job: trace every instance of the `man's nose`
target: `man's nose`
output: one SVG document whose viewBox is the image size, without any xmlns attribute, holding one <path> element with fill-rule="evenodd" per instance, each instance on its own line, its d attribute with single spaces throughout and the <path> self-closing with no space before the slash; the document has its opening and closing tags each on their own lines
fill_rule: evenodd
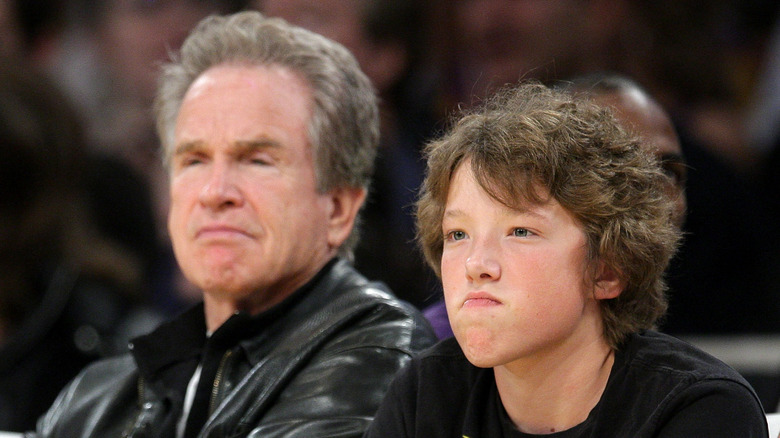
<svg viewBox="0 0 780 438">
<path fill-rule="evenodd" d="M 224 163 L 214 162 L 211 167 L 208 177 L 203 186 L 199 197 L 201 204 L 211 209 L 220 209 L 229 206 L 236 206 L 241 204 L 243 198 L 240 189 L 237 184 L 235 172 L 229 164 Z"/>
</svg>

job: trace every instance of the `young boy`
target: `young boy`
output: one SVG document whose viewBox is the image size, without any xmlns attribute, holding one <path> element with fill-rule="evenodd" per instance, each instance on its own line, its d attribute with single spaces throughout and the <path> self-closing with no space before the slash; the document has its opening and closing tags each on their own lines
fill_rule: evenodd
<svg viewBox="0 0 780 438">
<path fill-rule="evenodd" d="M 679 232 L 672 222 L 674 203 L 664 189 L 667 180 L 655 158 L 619 126 L 609 111 L 537 84 L 527 84 L 501 92 L 483 107 L 463 116 L 446 136 L 427 145 L 428 172 L 417 207 L 419 238 L 427 260 L 441 277 L 448 314 L 455 336 L 417 357 L 395 381 L 366 436 L 371 437 L 516 437 L 553 434 L 557 437 L 766 437 L 768 432 L 762 406 L 746 381 L 728 366 L 685 343 L 650 330 L 666 310 L 663 273 L 678 244 Z"/>
</svg>

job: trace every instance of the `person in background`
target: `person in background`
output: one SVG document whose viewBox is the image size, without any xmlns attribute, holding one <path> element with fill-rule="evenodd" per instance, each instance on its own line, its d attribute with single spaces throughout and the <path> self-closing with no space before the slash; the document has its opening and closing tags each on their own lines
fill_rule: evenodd
<svg viewBox="0 0 780 438">
<path fill-rule="evenodd" d="M 420 355 L 395 379 L 366 437 L 544 436 L 563 432 L 568 437 L 603 436 L 660 437 L 765 437 L 769 433 L 762 405 L 750 385 L 733 369 L 690 345 L 651 329 L 666 309 L 663 274 L 681 235 L 673 222 L 676 206 L 668 191 L 668 177 L 653 154 L 623 128 L 609 110 L 569 94 L 531 82 L 501 91 L 483 106 L 465 113 L 444 136 L 426 146 L 428 170 L 417 209 L 420 243 L 430 265 L 441 276 L 447 309 L 455 335 Z"/>
<path fill-rule="evenodd" d="M 203 301 L 146 336 L 133 340 L 130 354 L 91 365 L 70 383 L 37 426 L 38 437 L 146 435 L 171 437 L 262 436 L 360 436 L 366 429 L 395 373 L 417 352 L 431 345 L 435 338 L 421 314 L 354 270 L 348 261 L 357 236 L 354 224 L 366 192 L 378 141 L 378 113 L 374 89 L 346 48 L 321 36 L 253 11 L 227 16 L 212 16 L 202 21 L 187 38 L 175 62 L 164 66 L 155 106 L 163 153 L 169 170 L 171 203 L 168 226 L 177 260 L 187 279 L 203 291 Z"/>
<path fill-rule="evenodd" d="M 16 4 L 26 28 L 25 33 L 36 35 L 27 56 L 35 59 L 73 102 L 84 122 L 88 148 L 102 158 L 94 171 L 104 184 L 94 186 L 97 202 L 114 201 L 99 210 L 97 218 L 107 231 L 144 254 L 150 277 L 148 292 L 159 310 L 170 315 L 178 313 L 197 299 L 197 291 L 183 279 L 174 260 L 165 224 L 168 205 L 167 178 L 158 156 L 159 144 L 155 134 L 154 119 L 150 111 L 156 88 L 156 75 L 159 65 L 168 59 L 169 53 L 177 50 L 192 27 L 209 14 L 236 12 L 245 6 L 245 0 L 9 0 Z M 124 201 L 116 203 L 112 189 L 118 186 L 125 194 L 131 188 L 145 198 L 143 209 L 132 199 L 116 196 Z M 146 235 L 151 226 L 151 239 Z"/>
<path fill-rule="evenodd" d="M 767 203 L 759 193 L 688 136 L 679 136 L 668 113 L 639 85 L 626 77 L 609 73 L 597 73 L 573 79 L 569 85 L 572 90 L 590 96 L 598 103 L 612 108 L 619 120 L 641 137 L 643 143 L 655 151 L 670 177 L 672 193 L 677 201 L 676 223 L 684 233 L 683 244 L 667 270 L 670 308 L 661 325 L 662 330 L 673 335 L 707 334 L 774 333 L 780 329 L 776 316 L 780 311 L 780 298 L 773 280 L 772 265 L 778 260 L 774 250 L 777 234 L 767 220 Z M 720 231 L 725 226 L 742 230 L 738 236 L 723 235 Z"/>
<path fill-rule="evenodd" d="M 81 182 L 86 190 L 82 195 L 85 212 L 90 218 L 91 226 L 106 240 L 136 261 L 130 271 L 141 265 L 142 299 L 155 299 L 153 305 L 157 313 L 168 313 L 167 309 L 157 303 L 156 293 L 162 255 L 168 253 L 160 242 L 149 183 L 142 172 L 89 134 L 92 120 L 86 117 L 79 104 L 84 95 L 92 95 L 93 89 L 71 89 L 66 78 L 74 76 L 87 83 L 86 87 L 98 87 L 99 81 L 90 81 L 90 64 L 83 62 L 81 47 L 73 41 L 72 8 L 81 3 L 65 0 L 1 0 L 0 13 L 9 33 L 2 36 L 4 49 L 12 48 L 12 58 L 8 58 L 8 65 L 17 64 L 36 71 L 36 76 L 46 76 L 47 87 L 56 86 L 58 97 L 69 101 L 68 106 L 83 133 L 79 140 L 83 158 Z M 60 62 L 66 59 L 69 66 L 78 65 L 78 70 L 65 69 Z M 109 6 L 108 2 L 101 2 L 98 7 Z M 116 130 L 118 137 L 123 135 Z"/>
<path fill-rule="evenodd" d="M 426 6 L 412 0 L 322 0 L 315 2 L 304 0 L 254 0 L 252 5 L 267 15 L 279 17 L 339 42 L 351 51 L 376 89 L 380 99 L 380 142 L 373 180 L 362 215 L 361 238 L 355 250 L 355 267 L 370 278 L 385 282 L 398 297 L 420 308 L 430 304 L 433 297 L 441 296 L 434 273 L 428 269 L 414 243 L 414 221 L 412 211 L 415 195 L 423 178 L 424 164 L 420 152 L 423 143 L 432 136 L 439 117 L 433 107 L 433 86 L 430 82 L 427 61 L 424 57 L 425 39 L 429 30 L 425 20 Z"/>
<path fill-rule="evenodd" d="M 686 183 L 689 171 L 679 139 L 671 119 L 667 113 L 654 98 L 647 93 L 638 83 L 623 75 L 609 72 L 599 72 L 574 78 L 569 81 L 563 81 L 562 86 L 578 96 L 592 99 L 594 103 L 612 110 L 616 118 L 625 128 L 639 137 L 642 146 L 652 153 L 660 163 L 667 176 L 667 191 L 675 204 L 673 219 L 673 224 L 682 230 L 687 210 Z"/>
<path fill-rule="evenodd" d="M 129 338 L 149 331 L 161 320 L 144 298 L 144 268 L 141 257 L 107 235 L 97 226 L 90 204 L 89 175 L 90 155 L 86 148 L 77 113 L 60 90 L 43 74 L 20 59 L 0 58 L 0 254 L 0 364 L 0 430 L 23 431 L 33 428 L 37 419 L 51 404 L 61 389 L 89 362 L 124 351 Z"/>
</svg>

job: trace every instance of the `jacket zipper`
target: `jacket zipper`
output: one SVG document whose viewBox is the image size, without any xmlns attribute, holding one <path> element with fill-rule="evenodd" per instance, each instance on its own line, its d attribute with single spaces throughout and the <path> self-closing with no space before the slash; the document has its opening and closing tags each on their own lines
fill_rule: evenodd
<svg viewBox="0 0 780 438">
<path fill-rule="evenodd" d="M 209 414 L 213 413 L 216 408 L 217 403 L 221 385 L 224 378 L 225 370 L 227 366 L 228 361 L 232 354 L 232 350 L 227 350 L 222 358 L 213 383 L 211 398 L 209 406 Z"/>
<path fill-rule="evenodd" d="M 137 381 L 138 399 L 138 403 L 139 413 L 136 418 L 131 420 L 126 428 L 122 434 L 122 438 L 128 438 L 134 436 L 139 427 L 141 423 L 145 413 L 145 381 L 143 377 L 139 377 Z"/>
</svg>

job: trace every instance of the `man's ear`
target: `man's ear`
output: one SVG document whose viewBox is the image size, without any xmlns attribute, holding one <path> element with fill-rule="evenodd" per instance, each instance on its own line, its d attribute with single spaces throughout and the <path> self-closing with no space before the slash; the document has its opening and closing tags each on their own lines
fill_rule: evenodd
<svg viewBox="0 0 780 438">
<path fill-rule="evenodd" d="M 594 281 L 594 297 L 598 300 L 617 298 L 622 292 L 626 285 L 618 271 L 602 262 L 599 262 L 599 266 L 597 275 Z"/>
<path fill-rule="evenodd" d="M 328 244 L 333 248 L 339 248 L 349 236 L 354 225 L 359 210 L 366 197 L 366 190 L 362 188 L 346 187 L 332 189 L 329 193 L 331 204 L 328 220 Z"/>
</svg>

